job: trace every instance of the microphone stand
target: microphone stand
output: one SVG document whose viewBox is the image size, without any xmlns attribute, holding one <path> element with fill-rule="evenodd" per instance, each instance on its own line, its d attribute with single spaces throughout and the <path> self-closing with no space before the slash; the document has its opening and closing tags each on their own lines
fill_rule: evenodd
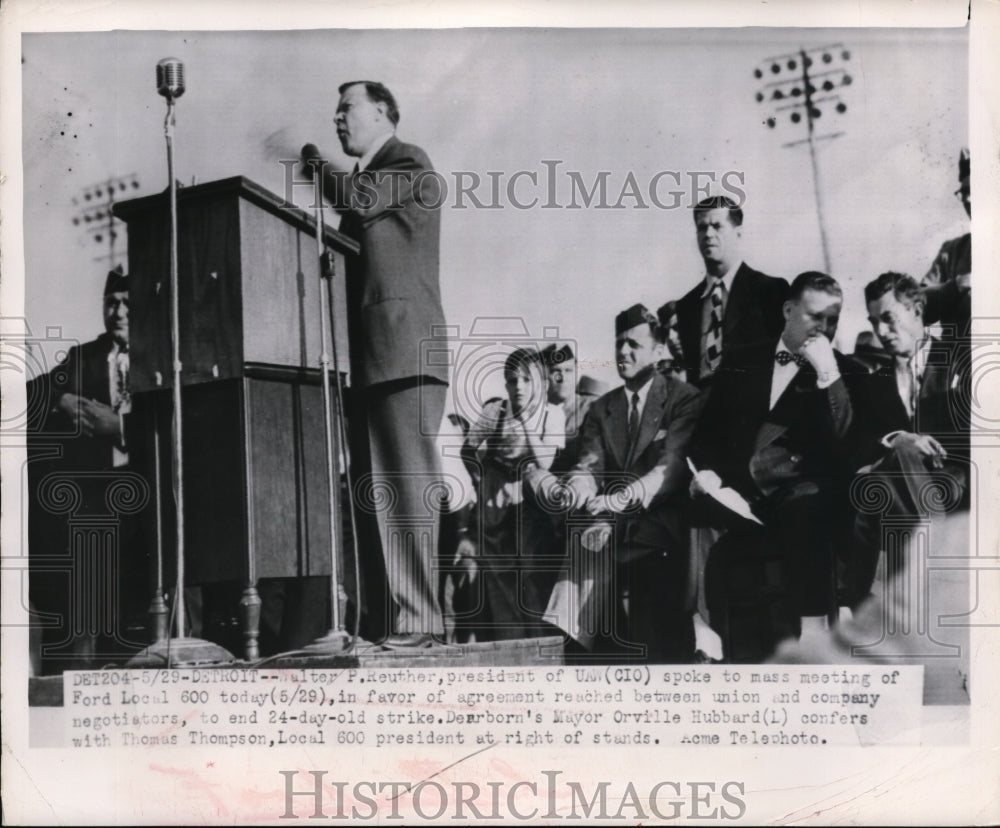
<svg viewBox="0 0 1000 828">
<path fill-rule="evenodd" d="M 156 406 L 152 405 L 152 410 L 155 507 L 156 517 L 156 529 L 155 592 L 148 611 L 153 627 L 153 641 L 159 641 L 169 637 L 169 611 L 164 598 L 162 509 L 161 484 L 160 449 L 159 419 Z"/>
<path fill-rule="evenodd" d="M 176 529 L 176 582 L 173 610 L 177 633 L 175 637 L 161 639 L 134 656 L 127 664 L 132 667 L 168 667 L 235 661 L 234 656 L 221 646 L 204 640 L 185 636 L 186 621 L 185 590 L 183 454 L 181 365 L 180 354 L 177 201 L 173 151 L 173 132 L 175 124 L 175 96 L 167 92 L 167 112 L 164 125 L 168 167 L 170 219 L 170 270 L 173 420 L 172 438 Z"/>
<path fill-rule="evenodd" d="M 346 606 L 347 596 L 340 578 L 340 562 L 339 545 L 341 516 L 338 441 L 334 437 L 333 428 L 342 429 L 342 394 L 335 334 L 334 308 L 332 294 L 333 264 L 325 245 L 325 226 L 322 196 L 322 167 L 314 169 L 317 251 L 320 285 L 320 326 L 321 350 L 320 359 L 328 492 L 331 574 L 330 578 L 331 628 L 326 634 L 303 648 L 311 655 L 332 655 L 341 654 L 354 649 L 358 642 L 358 635 L 346 632 L 340 607 Z M 332 349 L 336 387 L 336 392 L 332 400 L 330 390 L 330 358 L 328 346 Z M 326 335 L 328 312 L 330 335 Z M 337 413 L 336 426 L 333 415 L 334 405 Z"/>
</svg>

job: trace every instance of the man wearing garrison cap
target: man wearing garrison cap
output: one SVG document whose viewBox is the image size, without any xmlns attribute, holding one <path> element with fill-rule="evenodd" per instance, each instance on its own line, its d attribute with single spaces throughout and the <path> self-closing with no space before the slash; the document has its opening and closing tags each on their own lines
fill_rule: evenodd
<svg viewBox="0 0 1000 828">
<path fill-rule="evenodd" d="M 656 663 L 691 662 L 694 652 L 693 622 L 684 602 L 688 560 L 687 531 L 682 518 L 689 478 L 685 454 L 699 408 L 699 394 L 692 386 L 655 370 L 663 354 L 657 317 L 639 303 L 620 313 L 615 320 L 616 366 L 624 385 L 594 401 L 582 426 L 580 456 L 568 479 L 579 513 L 606 520 L 611 530 L 600 554 L 614 561 L 612 600 L 618 613 L 612 644 L 621 653 Z"/>
<path fill-rule="evenodd" d="M 575 354 L 569 344 L 558 346 L 554 343 L 542 350 L 542 357 L 547 369 L 548 385 L 548 403 L 562 407 L 565 419 L 565 446 L 553 463 L 551 470 L 554 474 L 563 474 L 575 464 L 579 453 L 579 438 L 583 421 L 594 397 L 578 395 L 576 384 L 577 364 Z"/>
<path fill-rule="evenodd" d="M 35 380 L 31 395 L 49 402 L 32 428 L 32 444 L 51 459 L 29 464 L 32 493 L 45 472 L 54 472 L 69 481 L 81 499 L 72 512 L 77 516 L 107 514 L 108 473 L 122 474 L 125 482 L 129 460 L 127 435 L 131 401 L 129 386 L 129 279 L 120 266 L 107 273 L 102 298 L 104 330 L 96 339 L 70 348 L 63 361 L 48 374 Z M 145 565 L 131 538 L 137 523 L 122 517 L 117 532 L 119 561 L 109 573 L 94 571 L 95 590 L 91 595 L 71 595 L 68 573 L 50 567 L 32 572 L 31 587 L 32 600 L 38 611 L 59 613 L 64 625 L 46 630 L 45 639 L 58 650 L 58 656 L 47 661 L 46 670 L 63 665 L 80 669 L 121 651 L 126 617 L 141 617 L 149 598 L 144 586 Z M 33 497 L 29 519 L 29 536 L 32 558 L 66 555 L 66 567 L 94 566 L 94 560 L 75 557 L 79 551 L 67 549 L 69 534 L 66 519 L 42 509 Z M 110 608 L 101 604 L 112 585 L 100 580 L 110 573 L 115 580 L 110 596 L 118 595 L 123 606 Z M 107 618 L 118 618 L 113 632 L 108 629 Z M 69 625 L 69 613 L 76 613 L 76 621 Z"/>
<path fill-rule="evenodd" d="M 103 469 L 120 467 L 129 463 L 125 435 L 125 419 L 132 409 L 128 380 L 129 366 L 129 279 L 120 266 L 107 274 L 103 294 L 103 315 L 105 332 L 92 341 L 70 349 L 64 363 L 51 374 L 50 388 L 54 414 L 65 419 L 79 437 L 67 451 L 79 461 L 81 468 Z"/>
</svg>

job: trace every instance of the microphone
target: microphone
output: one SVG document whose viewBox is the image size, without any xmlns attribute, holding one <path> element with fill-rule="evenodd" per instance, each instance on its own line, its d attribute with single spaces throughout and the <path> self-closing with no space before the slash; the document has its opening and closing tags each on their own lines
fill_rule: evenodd
<svg viewBox="0 0 1000 828">
<path fill-rule="evenodd" d="M 306 143 L 302 148 L 300 152 L 300 158 L 302 166 L 302 170 L 307 179 L 312 179 L 317 168 L 321 168 L 324 163 L 324 161 L 316 145 L 312 143 Z"/>
<path fill-rule="evenodd" d="M 315 144 L 307 143 L 302 147 L 300 155 L 303 163 L 306 164 L 314 163 L 322 160 L 318 147 Z"/>
<path fill-rule="evenodd" d="M 185 92 L 183 63 L 175 58 L 165 58 L 158 62 L 156 68 L 156 76 L 157 90 L 160 95 L 166 97 L 169 101 L 181 96 Z"/>
</svg>

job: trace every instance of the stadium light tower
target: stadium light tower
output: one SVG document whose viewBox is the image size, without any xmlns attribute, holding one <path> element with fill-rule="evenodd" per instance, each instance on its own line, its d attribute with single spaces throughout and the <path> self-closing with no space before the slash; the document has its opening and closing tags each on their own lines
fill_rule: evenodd
<svg viewBox="0 0 1000 828">
<path fill-rule="evenodd" d="M 108 260 L 108 270 L 121 263 L 122 253 L 115 249 L 118 237 L 113 210 L 116 200 L 130 197 L 140 186 L 137 175 L 133 173 L 123 176 L 106 179 L 85 187 L 71 202 L 78 209 L 72 219 L 73 227 L 82 227 L 89 238 L 96 244 L 107 244 L 109 253 L 96 256 L 95 261 Z"/>
<path fill-rule="evenodd" d="M 837 128 L 837 123 L 847 110 L 847 103 L 841 99 L 841 91 L 854 81 L 847 68 L 852 53 L 840 43 L 766 58 L 754 71 L 754 77 L 763 84 L 756 93 L 756 101 L 768 109 L 767 126 L 772 129 L 806 128 L 806 137 L 788 141 L 782 144 L 785 148 L 808 144 L 825 269 L 830 272 L 830 259 L 823 204 L 823 196 L 816 151 L 817 141 L 834 139 L 845 133 Z M 831 131 L 821 133 L 824 127 Z M 819 123 L 825 114 L 826 120 Z"/>
</svg>

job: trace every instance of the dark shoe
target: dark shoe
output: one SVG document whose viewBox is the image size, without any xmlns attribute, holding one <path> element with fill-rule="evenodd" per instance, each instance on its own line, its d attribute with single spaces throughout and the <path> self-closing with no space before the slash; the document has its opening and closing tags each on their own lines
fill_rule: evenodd
<svg viewBox="0 0 1000 828">
<path fill-rule="evenodd" d="M 722 663 L 721 661 L 713 658 L 699 648 L 695 653 L 694 663 L 699 664 L 718 664 Z"/>
<path fill-rule="evenodd" d="M 434 646 L 436 642 L 434 636 L 429 633 L 409 633 L 407 634 L 399 633 L 391 635 L 384 640 L 381 645 L 384 649 L 393 650 L 410 650 L 428 648 Z"/>
</svg>

